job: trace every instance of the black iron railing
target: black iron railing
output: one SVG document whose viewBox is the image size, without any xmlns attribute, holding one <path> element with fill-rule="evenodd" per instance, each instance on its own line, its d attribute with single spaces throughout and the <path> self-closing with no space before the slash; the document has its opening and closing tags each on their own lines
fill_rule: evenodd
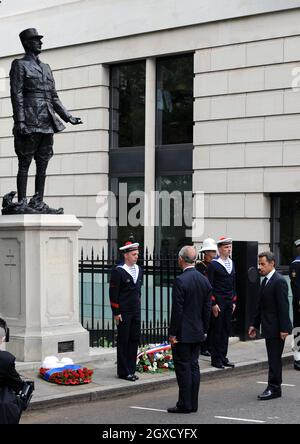
<svg viewBox="0 0 300 444">
<path fill-rule="evenodd" d="M 93 249 L 90 257 L 83 258 L 83 251 L 79 262 L 80 313 L 81 323 L 90 332 L 90 346 L 95 347 L 99 346 L 107 347 L 116 345 L 116 328 L 110 306 L 109 299 L 109 281 L 112 268 L 119 262 L 118 258 L 105 258 L 104 249 L 100 255 L 95 255 Z M 145 256 L 139 259 L 139 265 L 143 268 L 144 274 L 141 305 L 141 345 L 166 341 L 168 337 L 168 327 L 170 318 L 171 300 L 171 290 L 174 279 L 180 272 L 177 262 L 177 256 L 170 256 L 164 257 L 155 254 L 151 255 L 146 251 Z"/>
</svg>

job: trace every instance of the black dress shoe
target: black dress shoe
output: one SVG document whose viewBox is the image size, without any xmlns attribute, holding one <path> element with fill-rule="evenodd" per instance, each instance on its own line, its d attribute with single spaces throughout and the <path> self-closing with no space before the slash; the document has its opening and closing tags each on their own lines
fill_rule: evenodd
<svg viewBox="0 0 300 444">
<path fill-rule="evenodd" d="M 211 355 L 209 351 L 207 350 L 200 353 L 202 356 L 210 357 Z"/>
<path fill-rule="evenodd" d="M 224 362 L 223 361 L 223 366 L 226 367 L 235 368 L 235 364 L 228 361 Z"/>
<path fill-rule="evenodd" d="M 220 369 L 224 369 L 225 368 L 223 364 L 220 362 L 212 362 L 211 365 L 216 368 Z"/>
<path fill-rule="evenodd" d="M 133 376 L 135 379 L 136 380 L 140 379 L 139 378 L 139 375 L 138 377 L 135 373 Z"/>
<path fill-rule="evenodd" d="M 183 414 L 191 413 L 191 410 L 181 409 L 176 406 L 175 407 L 169 408 L 167 410 L 168 413 L 185 413 Z"/>
<path fill-rule="evenodd" d="M 258 400 L 267 400 L 281 397 L 282 395 L 280 390 L 276 391 L 273 391 L 269 389 L 267 389 L 260 395 L 257 396 Z"/>
<path fill-rule="evenodd" d="M 134 382 L 136 381 L 136 377 L 133 375 L 130 374 L 126 376 L 119 376 L 120 379 L 123 379 L 129 381 Z"/>
<path fill-rule="evenodd" d="M 299 361 L 294 361 L 294 368 L 295 370 L 299 370 L 300 372 L 300 361 L 298 360 Z"/>
</svg>

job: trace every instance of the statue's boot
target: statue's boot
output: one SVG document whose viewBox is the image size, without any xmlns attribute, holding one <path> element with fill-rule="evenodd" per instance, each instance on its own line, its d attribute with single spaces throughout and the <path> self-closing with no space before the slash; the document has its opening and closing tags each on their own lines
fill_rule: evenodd
<svg viewBox="0 0 300 444">
<path fill-rule="evenodd" d="M 28 206 L 36 211 L 37 213 L 42 214 L 64 214 L 64 212 L 63 208 L 54 209 L 49 207 L 42 199 L 39 193 L 35 193 L 35 194 L 30 200 Z"/>
<path fill-rule="evenodd" d="M 29 207 L 27 203 L 27 199 L 25 198 L 22 199 L 18 202 L 13 202 L 13 199 L 16 194 L 15 190 L 14 192 L 7 193 L 3 198 L 2 209 L 2 214 L 4 215 L 8 215 L 15 214 L 15 215 L 22 214 L 38 214 L 38 212 L 34 209 Z"/>
</svg>

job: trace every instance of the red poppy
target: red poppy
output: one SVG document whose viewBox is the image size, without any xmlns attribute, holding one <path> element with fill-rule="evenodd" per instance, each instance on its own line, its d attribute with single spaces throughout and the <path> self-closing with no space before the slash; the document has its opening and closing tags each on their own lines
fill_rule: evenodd
<svg viewBox="0 0 300 444">
<path fill-rule="evenodd" d="M 55 373 L 50 376 L 49 381 L 55 383 L 62 385 L 76 385 L 86 383 L 90 383 L 92 379 L 93 371 L 86 368 L 75 370 L 66 369 L 60 372 Z M 40 368 L 39 372 L 41 377 L 45 378 L 45 374 L 49 369 L 44 368 Z"/>
</svg>

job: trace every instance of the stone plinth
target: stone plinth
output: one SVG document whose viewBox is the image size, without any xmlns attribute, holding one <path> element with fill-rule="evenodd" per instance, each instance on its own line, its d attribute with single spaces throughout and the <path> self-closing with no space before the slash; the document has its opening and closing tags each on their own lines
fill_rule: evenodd
<svg viewBox="0 0 300 444">
<path fill-rule="evenodd" d="M 87 357 L 89 348 L 89 334 L 81 325 L 79 321 L 78 264 L 78 231 L 83 224 L 73 215 L 6 215 L 0 217 L 0 316 L 6 320 L 10 328 L 10 341 L 5 348 L 15 355 L 18 361 L 41 361 L 47 355 L 66 356 L 76 359 Z"/>
</svg>

